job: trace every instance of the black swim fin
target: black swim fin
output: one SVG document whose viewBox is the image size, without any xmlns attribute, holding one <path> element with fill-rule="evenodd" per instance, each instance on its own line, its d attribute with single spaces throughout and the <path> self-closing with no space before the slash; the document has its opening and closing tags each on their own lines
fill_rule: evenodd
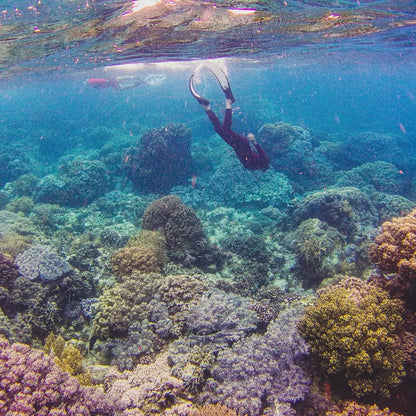
<svg viewBox="0 0 416 416">
<path fill-rule="evenodd" d="M 198 94 L 194 88 L 193 84 L 193 80 L 194 74 L 192 74 L 189 81 L 189 88 L 191 93 L 199 103 L 200 104 L 204 106 L 208 106 L 209 105 L 209 101 L 203 97 Z"/>
</svg>

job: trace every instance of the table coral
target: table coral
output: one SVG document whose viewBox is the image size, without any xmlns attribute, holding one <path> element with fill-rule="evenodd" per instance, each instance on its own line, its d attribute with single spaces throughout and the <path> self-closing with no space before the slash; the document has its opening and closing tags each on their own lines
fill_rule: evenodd
<svg viewBox="0 0 416 416">
<path fill-rule="evenodd" d="M 0 413 L 10 415 L 26 415 L 30 416 L 41 415 L 50 416 L 55 415 L 78 416 L 97 416 L 112 415 L 113 412 L 109 402 L 101 391 L 93 388 L 82 387 L 77 380 L 59 368 L 52 359 L 39 350 L 33 349 L 27 345 L 15 343 L 11 344 L 4 338 L 0 338 Z"/>
<path fill-rule="evenodd" d="M 375 394 L 381 397 L 389 397 L 391 389 L 399 385 L 405 375 L 404 364 L 406 358 L 399 345 L 400 341 L 399 337 L 403 324 L 403 310 L 401 301 L 390 298 L 386 291 L 354 278 L 343 280 L 334 286 L 322 290 L 312 306 L 308 307 L 299 325 L 301 334 L 311 346 L 312 351 L 318 359 L 325 372 L 330 375 L 338 375 L 344 378 L 354 396 L 358 397 L 367 396 Z"/>
<path fill-rule="evenodd" d="M 70 272 L 71 268 L 69 264 L 64 259 L 58 255 L 56 251 L 50 247 L 45 245 L 40 245 L 38 246 L 33 246 L 16 257 L 16 264 L 18 265 L 20 274 L 29 279 L 32 280 L 40 279 L 42 281 L 49 281 L 57 279 L 65 275 Z"/>
<path fill-rule="evenodd" d="M 398 273 L 401 275 L 412 279 L 416 277 L 416 208 L 406 216 L 394 218 L 390 221 L 387 221 L 382 224 L 382 230 L 375 240 L 375 244 L 371 249 L 371 259 L 383 270 L 388 273 Z"/>
</svg>

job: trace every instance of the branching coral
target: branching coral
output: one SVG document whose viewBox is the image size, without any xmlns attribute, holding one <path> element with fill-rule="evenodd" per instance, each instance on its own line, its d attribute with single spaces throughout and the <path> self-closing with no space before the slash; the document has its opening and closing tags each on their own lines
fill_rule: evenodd
<svg viewBox="0 0 416 416">
<path fill-rule="evenodd" d="M 118 276 L 130 275 L 135 272 L 143 273 L 160 272 L 162 267 L 166 260 L 165 245 L 165 238 L 160 232 L 154 231 L 142 230 L 139 235 L 129 240 L 127 246 L 115 252 L 111 260 L 113 272 Z"/>
<path fill-rule="evenodd" d="M 390 221 L 383 223 L 381 233 L 376 237 L 375 244 L 371 249 L 371 258 L 380 268 L 389 273 L 398 273 L 405 277 L 416 278 L 416 208 L 406 216 L 394 218 Z"/>
<path fill-rule="evenodd" d="M 68 372 L 71 376 L 75 376 L 82 385 L 91 385 L 91 374 L 85 371 L 82 360 L 83 360 L 81 352 L 70 342 L 66 341 L 62 336 L 52 333 L 46 338 L 45 343 L 44 350 L 53 357 L 55 362 L 62 370 Z"/>
<path fill-rule="evenodd" d="M 312 351 L 318 358 L 325 372 L 330 375 L 339 375 L 344 377 L 353 394 L 357 397 L 367 396 L 373 394 L 389 397 L 392 388 L 396 387 L 402 380 L 405 374 L 404 368 L 405 356 L 399 346 L 399 335 L 403 325 L 403 310 L 401 302 L 395 299 L 391 299 L 387 293 L 381 289 L 354 278 L 350 278 L 320 292 L 314 304 L 308 307 L 299 325 L 300 332 L 311 346 Z"/>
<path fill-rule="evenodd" d="M 98 338 L 103 339 L 127 335 L 129 327 L 133 322 L 144 318 L 149 311 L 144 307 L 152 298 L 162 280 L 161 276 L 157 274 L 135 274 L 128 278 L 127 277 L 120 283 L 116 283 L 113 287 L 106 290 L 100 298 L 97 307 L 98 311 L 94 321 L 94 333 Z"/>
<path fill-rule="evenodd" d="M 89 416 L 109 415 L 113 414 L 110 404 L 99 390 L 80 386 L 79 382 L 61 369 L 54 363 L 53 359 L 45 355 L 42 351 L 33 349 L 23 344 L 11 344 L 5 339 L 0 337 L 0 406 L 1 414 L 14 415 L 27 415 L 31 416 L 40 415 Z"/>
</svg>

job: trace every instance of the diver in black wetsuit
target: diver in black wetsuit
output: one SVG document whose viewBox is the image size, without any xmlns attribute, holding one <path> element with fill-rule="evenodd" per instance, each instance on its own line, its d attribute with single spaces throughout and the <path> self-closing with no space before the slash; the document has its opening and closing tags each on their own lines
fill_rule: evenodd
<svg viewBox="0 0 416 416">
<path fill-rule="evenodd" d="M 209 101 L 197 93 L 194 88 L 193 83 L 194 72 L 189 81 L 189 87 L 192 94 L 205 110 L 216 132 L 226 143 L 232 147 L 244 167 L 251 170 L 258 170 L 265 171 L 268 169 L 270 161 L 262 148 L 256 141 L 253 134 L 250 134 L 246 137 L 231 130 L 232 118 L 232 105 L 235 100 L 230 87 L 229 82 L 225 74 L 219 67 L 206 67 L 212 72 L 220 84 L 224 92 L 226 99 L 226 107 L 223 125 L 219 120 L 216 114 L 211 110 Z"/>
</svg>

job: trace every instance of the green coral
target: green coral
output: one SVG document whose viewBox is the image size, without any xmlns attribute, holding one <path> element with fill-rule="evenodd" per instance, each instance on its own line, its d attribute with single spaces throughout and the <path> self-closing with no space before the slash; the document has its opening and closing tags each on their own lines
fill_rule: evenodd
<svg viewBox="0 0 416 416">
<path fill-rule="evenodd" d="M 34 207 L 34 203 L 32 199 L 26 196 L 16 198 L 6 205 L 5 209 L 12 212 L 17 213 L 21 212 L 25 214 L 25 215 L 29 214 L 33 207 Z"/>
<path fill-rule="evenodd" d="M 162 276 L 154 273 L 152 274 L 134 274 L 125 278 L 122 282 L 116 283 L 113 287 L 106 289 L 100 298 L 97 307 L 97 313 L 94 322 L 94 335 L 100 339 L 107 339 L 127 335 L 129 327 L 133 322 L 141 320 L 146 317 L 147 310 L 145 306 L 152 298 L 156 292 L 162 280 Z"/>
<path fill-rule="evenodd" d="M 299 325 L 300 332 L 310 345 L 313 353 L 317 356 L 323 369 L 330 375 L 340 375 L 344 377 L 353 394 L 358 397 L 374 394 L 384 397 L 389 397 L 391 389 L 397 386 L 405 376 L 404 363 L 406 357 L 399 347 L 399 335 L 403 325 L 403 310 L 401 302 L 395 299 L 391 299 L 387 293 L 380 288 L 372 286 L 352 277 L 336 285 L 321 291 L 314 304 L 307 308 L 304 316 Z"/>
</svg>

